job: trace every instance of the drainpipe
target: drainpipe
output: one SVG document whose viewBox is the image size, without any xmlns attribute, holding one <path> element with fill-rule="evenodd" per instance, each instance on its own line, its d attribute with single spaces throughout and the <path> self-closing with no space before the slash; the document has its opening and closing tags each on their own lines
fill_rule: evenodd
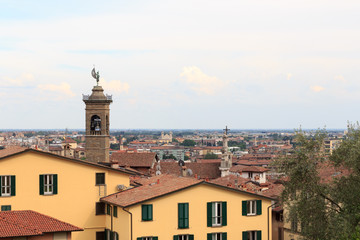
<svg viewBox="0 0 360 240">
<path fill-rule="evenodd" d="M 130 240 L 134 239 L 133 238 L 133 224 L 132 217 L 132 213 L 127 210 L 124 208 L 122 208 L 122 210 L 130 214 L 130 217 L 131 221 L 130 219 L 131 223 L 130 221 L 131 234 L 130 232 L 131 236 Z"/>
<path fill-rule="evenodd" d="M 269 213 L 269 209 L 279 203 L 277 202 L 275 202 L 275 203 L 271 205 L 267 208 L 267 213 L 268 215 L 267 219 L 268 217 L 267 221 L 268 233 L 268 240 L 270 240 L 270 222 L 269 218 L 270 214 Z"/>
<path fill-rule="evenodd" d="M 110 207 L 111 222 L 111 235 L 113 231 L 113 206 Z"/>
</svg>

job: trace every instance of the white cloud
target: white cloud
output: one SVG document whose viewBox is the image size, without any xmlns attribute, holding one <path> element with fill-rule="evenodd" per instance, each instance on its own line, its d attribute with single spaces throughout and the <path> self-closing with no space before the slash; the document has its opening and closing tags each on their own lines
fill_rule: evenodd
<svg viewBox="0 0 360 240">
<path fill-rule="evenodd" d="M 115 93 L 119 93 L 123 92 L 128 93 L 130 86 L 128 83 L 115 80 L 107 82 L 103 79 L 100 79 L 100 83 L 99 83 L 104 89 L 108 89 L 108 90 L 113 92 Z"/>
<path fill-rule="evenodd" d="M 339 81 L 343 83 L 347 83 L 347 79 L 346 81 L 345 78 L 341 75 L 336 75 L 334 78 L 334 80 Z"/>
<path fill-rule="evenodd" d="M 287 80 L 290 80 L 292 76 L 291 72 L 290 74 L 289 72 L 287 75 Z"/>
<path fill-rule="evenodd" d="M 206 75 L 206 74 L 202 72 L 199 68 L 195 66 L 190 66 L 192 67 L 185 67 L 184 66 L 183 71 L 180 75 L 181 76 L 183 81 L 184 81 L 190 85 L 192 90 L 193 90 L 199 94 L 213 95 L 226 84 L 222 81 L 215 77 Z"/>
<path fill-rule="evenodd" d="M 311 86 L 310 89 L 314 92 L 320 92 L 324 90 L 324 87 L 317 85 L 313 85 L 315 86 Z"/>
<path fill-rule="evenodd" d="M 76 95 L 71 91 L 71 87 L 68 83 L 64 82 L 62 82 L 62 83 L 58 85 L 54 84 L 41 84 L 37 86 L 41 91 L 48 92 L 56 93 L 58 94 L 57 97 L 59 98 L 68 97 L 72 97 Z"/>
<path fill-rule="evenodd" d="M 27 74 L 23 74 L 17 78 L 3 77 L 0 82 L 0 86 L 5 87 L 22 87 L 30 85 L 34 80 L 34 76 L 32 74 L 28 73 Z"/>
</svg>

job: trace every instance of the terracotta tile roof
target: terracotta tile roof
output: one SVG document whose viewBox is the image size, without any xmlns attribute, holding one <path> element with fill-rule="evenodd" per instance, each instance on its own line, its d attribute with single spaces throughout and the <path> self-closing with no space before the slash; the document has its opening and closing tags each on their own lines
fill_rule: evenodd
<svg viewBox="0 0 360 240">
<path fill-rule="evenodd" d="M 222 185 L 224 186 L 235 187 L 235 185 L 239 185 L 244 184 L 251 181 L 251 180 L 234 175 L 233 176 L 232 174 L 227 176 L 218 178 L 210 181 L 212 183 Z"/>
<path fill-rule="evenodd" d="M 27 152 L 31 152 L 41 154 L 47 155 L 52 157 L 61 158 L 59 159 L 70 161 L 75 163 L 87 165 L 100 168 L 104 168 L 111 171 L 121 172 L 132 175 L 133 174 L 137 174 L 133 172 L 123 168 L 119 168 L 117 169 L 106 166 L 102 164 L 94 163 L 88 161 L 72 158 L 59 155 L 49 152 L 28 148 L 21 148 L 23 149 L 18 149 L 15 151 L 6 151 L 6 154 L 2 154 L 0 153 L 0 160 L 8 157 L 20 154 Z M 0 150 L 0 152 L 3 151 L 7 149 L 4 149 L 4 150 Z"/>
<path fill-rule="evenodd" d="M 339 178 L 343 176 L 348 176 L 350 173 L 349 169 L 339 166 L 340 167 L 335 167 L 333 163 L 329 161 L 321 163 L 320 163 L 317 165 L 318 171 L 320 178 L 320 182 L 323 183 L 329 183 L 333 181 L 335 179 Z"/>
<path fill-rule="evenodd" d="M 270 165 L 272 161 L 273 160 L 267 160 L 263 159 L 259 160 L 250 160 L 234 159 L 233 157 L 233 163 L 235 163 L 239 165 L 253 166 L 257 166 Z"/>
<path fill-rule="evenodd" d="M 65 150 L 60 146 L 49 146 L 49 151 L 60 151 Z"/>
<path fill-rule="evenodd" d="M 156 156 L 156 153 L 123 153 L 115 152 L 110 156 L 110 160 L 114 162 L 118 162 L 119 166 L 138 167 L 148 167 L 150 168 Z"/>
<path fill-rule="evenodd" d="M 269 171 L 269 169 L 263 167 L 255 166 L 249 166 L 239 165 L 235 165 L 230 168 L 230 172 L 262 172 L 260 173 Z"/>
<path fill-rule="evenodd" d="M 21 152 L 26 150 L 27 148 L 22 147 L 18 146 L 5 146 L 5 149 L 0 150 L 0 158 L 5 157 L 9 155 L 10 155 Z"/>
<path fill-rule="evenodd" d="M 192 170 L 194 176 L 196 174 L 199 178 L 204 179 L 208 178 L 209 179 L 213 179 L 217 178 L 221 176 L 221 173 L 219 169 L 220 163 L 221 162 L 214 162 L 216 163 L 210 162 L 211 163 L 204 162 L 198 163 L 200 162 L 192 162 L 188 163 L 185 163 L 186 168 Z M 166 174 L 171 174 L 179 176 L 181 173 L 181 169 L 177 162 L 162 162 L 161 160 L 160 164 L 161 168 L 161 173 Z"/>
<path fill-rule="evenodd" d="M 178 177 L 173 175 L 163 174 L 158 176 L 147 179 L 138 180 L 135 182 L 140 183 L 140 181 L 143 185 L 139 187 L 135 187 L 121 192 L 117 193 L 101 198 L 101 202 L 102 201 L 117 205 L 123 207 L 127 207 L 139 203 L 173 192 L 195 185 L 203 182 L 194 178 Z"/>
<path fill-rule="evenodd" d="M 263 195 L 269 197 L 275 198 L 279 198 L 284 188 L 285 187 L 281 184 L 271 184 L 269 185 L 267 190 L 263 191 Z"/>
<path fill-rule="evenodd" d="M 71 138 L 66 138 L 64 142 L 67 143 L 78 143 L 76 141 Z"/>
<path fill-rule="evenodd" d="M 9 237 L 23 236 L 27 236 L 42 235 L 43 233 L 56 232 L 82 231 L 84 230 L 82 229 L 70 224 L 56 219 L 39 213 L 34 211 L 28 210 L 23 211 L 4 211 L 0 212 L 0 238 Z"/>
</svg>

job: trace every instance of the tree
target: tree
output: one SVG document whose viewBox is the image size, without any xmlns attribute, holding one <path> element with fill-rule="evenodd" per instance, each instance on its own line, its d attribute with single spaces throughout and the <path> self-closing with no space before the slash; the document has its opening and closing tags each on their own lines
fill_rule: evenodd
<svg viewBox="0 0 360 240">
<path fill-rule="evenodd" d="M 320 130 L 310 136 L 306 134 L 301 130 L 297 131 L 294 139 L 297 143 L 293 154 L 280 157 L 276 162 L 276 167 L 287 176 L 288 180 L 283 182 L 285 187 L 281 197 L 282 202 L 289 213 L 287 217 L 293 221 L 297 220 L 300 224 L 301 228 L 301 233 L 305 239 L 312 239 L 316 240 L 325 239 L 359 239 L 360 216 L 360 131 L 359 126 L 350 126 L 347 137 L 329 159 L 324 153 L 324 139 L 327 135 L 325 130 Z M 324 178 L 323 173 L 327 171 L 334 171 L 330 178 Z M 336 168 L 342 169 L 342 172 L 337 172 Z"/>
<path fill-rule="evenodd" d="M 172 154 L 168 155 L 163 155 L 163 159 L 172 159 L 177 160 L 175 156 Z"/>
<path fill-rule="evenodd" d="M 180 144 L 183 146 L 195 146 L 196 144 L 196 142 L 192 140 L 187 139 L 185 140 Z"/>
<path fill-rule="evenodd" d="M 204 159 L 218 159 L 218 155 L 210 152 L 211 153 L 207 153 L 204 157 Z"/>
</svg>

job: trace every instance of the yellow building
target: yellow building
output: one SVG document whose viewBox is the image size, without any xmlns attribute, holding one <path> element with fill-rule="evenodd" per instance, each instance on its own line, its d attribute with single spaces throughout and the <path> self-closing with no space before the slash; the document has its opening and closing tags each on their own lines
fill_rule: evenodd
<svg viewBox="0 0 360 240">
<path fill-rule="evenodd" d="M 96 215 L 105 210 L 105 205 L 99 201 L 100 198 L 118 191 L 118 189 L 129 186 L 129 177 L 133 172 L 122 169 L 115 169 L 102 165 L 56 155 L 32 149 L 16 148 L 0 149 L 0 202 L 1 210 L 33 210 L 69 223 L 84 229 L 84 231 L 73 233 L 72 240 L 96 240 L 96 232 L 103 232 L 105 228 L 105 215 Z"/>
<path fill-rule="evenodd" d="M 161 175 L 138 182 L 140 186 L 101 198 L 101 201 L 107 203 L 106 210 L 107 214 L 106 221 L 106 239 L 137 240 L 164 240 L 168 239 L 181 240 L 218 240 L 237 239 L 252 240 L 271 239 L 271 210 L 268 211 L 273 199 L 259 195 L 191 178 L 173 176 L 169 175 Z"/>
</svg>

